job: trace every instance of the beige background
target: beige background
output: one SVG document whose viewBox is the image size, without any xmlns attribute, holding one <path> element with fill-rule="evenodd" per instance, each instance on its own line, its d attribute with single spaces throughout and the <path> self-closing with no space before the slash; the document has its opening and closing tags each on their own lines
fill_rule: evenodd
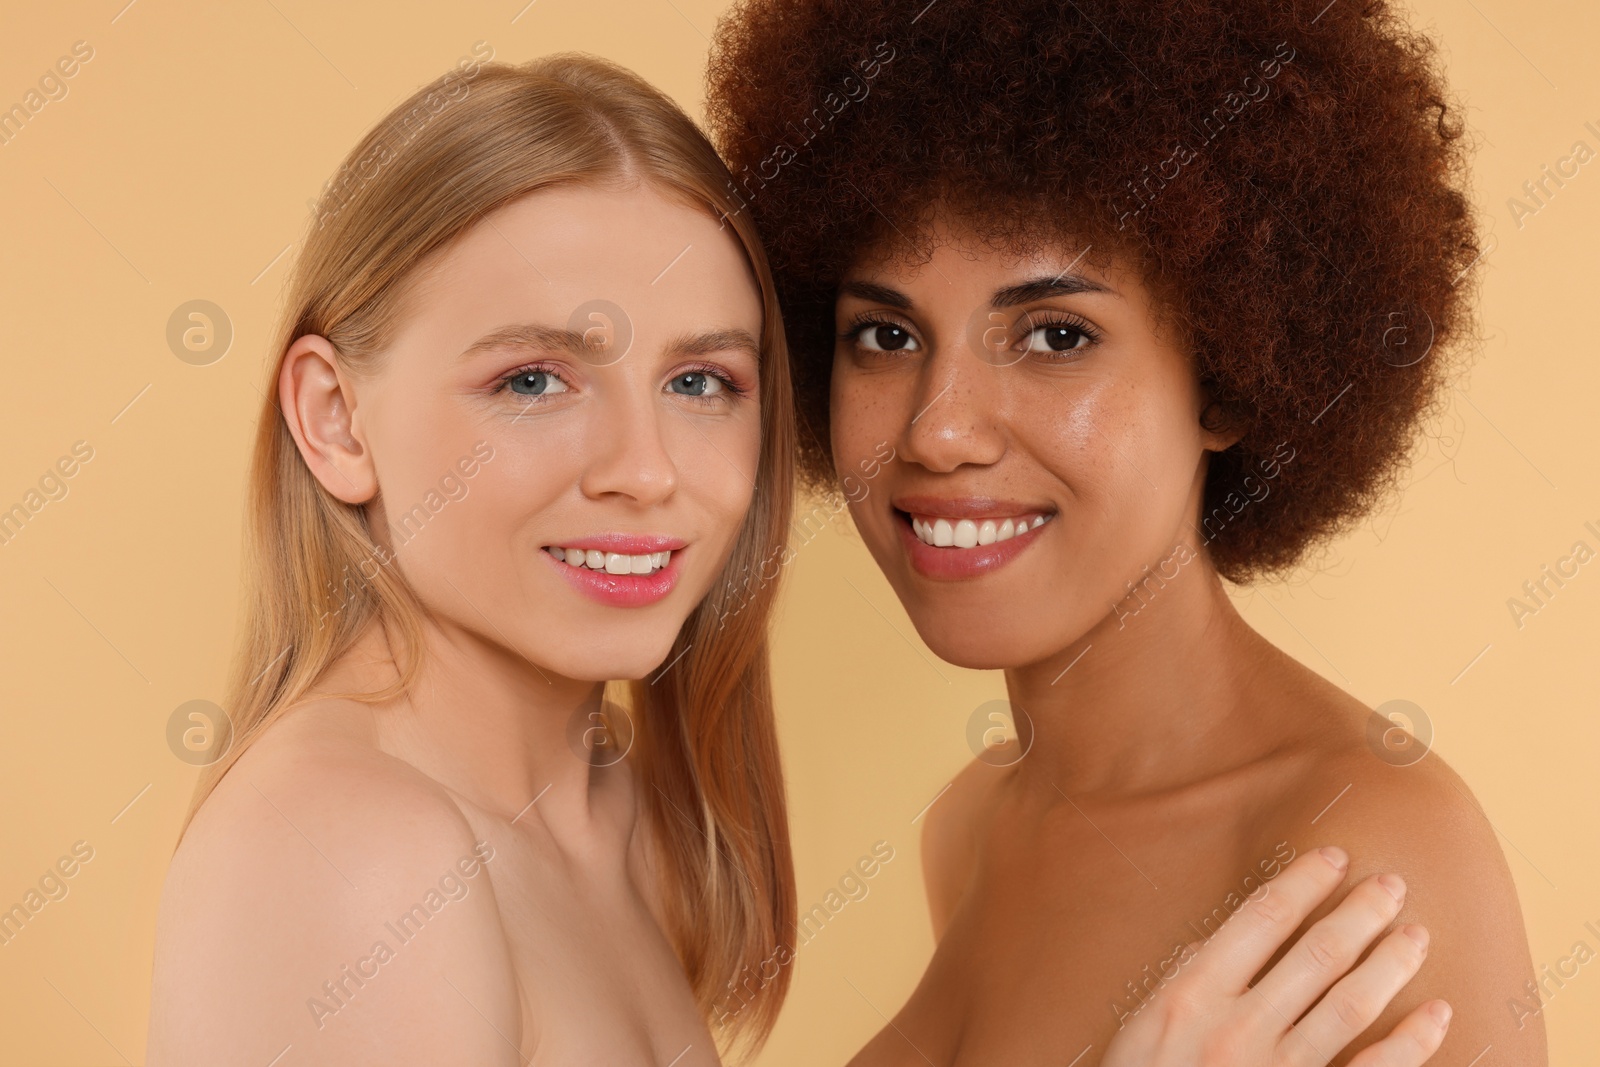
<svg viewBox="0 0 1600 1067">
<path fill-rule="evenodd" d="M 242 474 L 274 306 L 311 199 L 351 145 L 389 106 L 487 40 L 500 60 L 575 48 L 631 65 L 698 114 L 706 40 L 722 5 L 714 0 L 576 0 L 328 5 L 299 0 L 146 0 L 44 5 L 7 0 L 0 32 L 0 108 L 19 101 L 77 40 L 95 55 L 0 153 L 0 341 L 7 361 L 0 420 L 0 510 L 20 500 L 81 439 L 95 454 L 0 554 L 4 729 L 0 739 L 0 909 L 14 903 L 78 840 L 95 854 L 10 945 L 0 946 L 0 1064 L 141 1064 L 156 906 L 164 869 L 195 773 L 167 750 L 167 717 L 185 700 L 218 698 L 235 612 Z M 1403 697 L 1426 709 L 1439 752 L 1466 777 L 1501 835 L 1525 906 L 1536 965 L 1554 964 L 1600 919 L 1595 638 L 1600 624 L 1600 563 L 1589 564 L 1518 630 L 1506 601 L 1581 538 L 1600 550 L 1600 471 L 1591 437 L 1599 382 L 1593 329 L 1600 163 L 1592 163 L 1519 228 L 1506 201 L 1581 138 L 1600 150 L 1600 67 L 1594 60 L 1600 17 L 1590 1 L 1418 0 L 1416 17 L 1437 34 L 1480 141 L 1475 192 L 1494 234 L 1482 311 L 1488 344 L 1440 422 L 1402 497 L 1294 581 L 1238 594 L 1247 618 L 1290 652 L 1372 705 Z M 922 646 L 856 538 L 839 526 L 801 549 L 781 610 L 777 667 L 802 905 L 814 904 L 879 839 L 896 857 L 799 955 L 794 992 L 762 1065 L 840 1064 L 907 996 L 931 947 L 919 877 L 916 817 L 969 755 L 963 733 L 971 710 L 1000 692 L 999 679 L 938 664 Z M 1591 1063 L 1600 1040 L 1600 964 L 1590 964 L 1545 1007 L 1554 1063 Z M 207 367 L 180 362 L 164 340 L 173 308 L 199 297 L 223 306 L 237 331 L 227 357 Z"/>
</svg>

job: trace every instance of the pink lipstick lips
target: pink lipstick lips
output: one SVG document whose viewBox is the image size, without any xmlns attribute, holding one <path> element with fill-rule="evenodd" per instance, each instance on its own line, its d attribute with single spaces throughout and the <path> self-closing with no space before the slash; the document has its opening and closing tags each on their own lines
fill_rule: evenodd
<svg viewBox="0 0 1600 1067">
<path fill-rule="evenodd" d="M 681 539 L 657 535 L 606 533 L 544 546 L 543 553 L 575 589 L 602 604 L 617 607 L 642 607 L 658 602 L 670 594 L 680 575 L 679 554 L 688 544 Z"/>
</svg>

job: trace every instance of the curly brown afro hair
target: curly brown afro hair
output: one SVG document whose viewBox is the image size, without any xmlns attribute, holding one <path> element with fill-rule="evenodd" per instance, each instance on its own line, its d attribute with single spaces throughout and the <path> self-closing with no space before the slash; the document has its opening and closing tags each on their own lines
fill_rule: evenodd
<svg viewBox="0 0 1600 1067">
<path fill-rule="evenodd" d="M 1209 460 L 1202 531 L 1219 572 L 1237 582 L 1291 569 L 1314 544 L 1362 516 L 1392 490 L 1450 375 L 1445 353 L 1474 340 L 1469 282 L 1481 252 L 1467 189 L 1465 127 L 1440 75 L 1433 47 L 1382 0 L 935 0 L 740 0 L 717 26 L 708 71 L 707 121 L 769 250 L 788 326 L 802 427 L 801 466 L 813 488 L 835 484 L 827 432 L 836 286 L 853 261 L 883 244 L 910 244 L 940 204 L 1008 248 L 1069 240 L 1099 262 L 1132 264 L 1176 326 L 1222 416 L 1241 439 Z"/>
</svg>

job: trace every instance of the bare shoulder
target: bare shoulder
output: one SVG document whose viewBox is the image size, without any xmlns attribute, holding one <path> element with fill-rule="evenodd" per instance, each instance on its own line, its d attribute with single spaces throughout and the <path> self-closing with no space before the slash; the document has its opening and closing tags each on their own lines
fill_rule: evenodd
<svg viewBox="0 0 1600 1067">
<path fill-rule="evenodd" d="M 318 701 L 274 724 L 231 768 L 197 812 L 170 866 L 159 913 L 148 1059 L 150 1064 L 259 1060 L 265 1064 L 293 1045 L 298 1062 L 333 1063 L 369 1058 L 404 1064 L 466 1060 L 492 1064 L 515 1055 L 475 1011 L 516 1040 L 521 1020 L 510 960 L 486 866 L 493 858 L 445 790 L 362 735 L 360 711 L 337 701 Z M 431 1024 L 414 1025 L 425 1010 Z"/>
<path fill-rule="evenodd" d="M 976 840 L 985 816 L 993 802 L 996 786 L 1009 772 L 1008 768 L 998 767 L 974 758 L 930 805 L 924 814 L 921 840 L 923 874 L 935 939 L 940 938 L 967 887 L 976 864 Z"/>
<path fill-rule="evenodd" d="M 1302 827 L 1309 845 L 1338 844 L 1352 855 L 1346 888 L 1374 873 L 1395 872 L 1406 881 L 1406 900 L 1397 922 L 1426 925 L 1431 937 L 1426 964 L 1366 1036 L 1375 1040 L 1414 1007 L 1436 996 L 1449 1000 L 1455 1019 L 1439 1055 L 1441 1062 L 1469 1062 L 1492 1045 L 1499 1063 L 1542 1067 L 1547 1062 L 1543 1018 L 1516 1005 L 1539 1006 L 1524 987 L 1534 979 L 1523 917 L 1511 871 L 1497 833 L 1466 783 L 1439 755 L 1390 731 L 1395 727 L 1347 694 L 1334 690 L 1315 699 L 1314 714 L 1326 717 L 1327 731 L 1296 795 L 1283 807 L 1287 825 Z M 1358 1040 L 1336 1063 L 1344 1063 L 1365 1043 Z M 1332 908 L 1332 902 L 1312 917 L 1313 921 Z"/>
</svg>

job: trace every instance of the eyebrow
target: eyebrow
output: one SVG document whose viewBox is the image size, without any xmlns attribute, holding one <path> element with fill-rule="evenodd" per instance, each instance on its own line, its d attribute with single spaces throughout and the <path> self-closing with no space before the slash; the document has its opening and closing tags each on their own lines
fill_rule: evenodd
<svg viewBox="0 0 1600 1067">
<path fill-rule="evenodd" d="M 910 310 L 913 302 L 902 293 L 892 288 L 872 283 L 857 281 L 842 282 L 839 288 L 839 296 L 854 296 L 870 302 L 884 304 L 902 310 Z"/>
<path fill-rule="evenodd" d="M 1064 272 L 1051 278 L 1040 278 L 997 290 L 991 299 L 991 305 L 995 307 L 1008 307 L 1054 296 L 1093 293 L 1117 295 L 1113 289 L 1081 275 Z"/>
<path fill-rule="evenodd" d="M 991 306 L 998 308 L 1008 307 L 1054 296 L 1093 293 L 1119 295 L 1109 287 L 1079 274 L 1063 272 L 1053 277 L 1042 277 L 996 290 L 990 301 Z M 839 295 L 846 295 L 904 310 L 911 310 L 913 303 L 905 294 L 891 287 L 863 281 L 845 281 L 839 286 Z"/>
<path fill-rule="evenodd" d="M 667 345 L 667 351 L 675 355 L 686 356 L 701 356 L 730 351 L 743 351 L 759 362 L 761 355 L 760 345 L 750 333 L 742 329 L 731 328 L 707 331 L 697 334 L 680 336 Z"/>
<path fill-rule="evenodd" d="M 591 351 L 581 332 L 539 324 L 516 324 L 494 330 L 475 341 L 459 355 L 458 361 L 464 362 L 483 352 L 505 349 L 564 350 L 578 355 Z M 745 351 L 753 358 L 760 360 L 761 346 L 747 330 L 730 328 L 681 335 L 667 344 L 666 351 L 677 356 L 700 356 L 727 351 Z"/>
<path fill-rule="evenodd" d="M 582 334 L 576 331 L 537 324 L 517 324 L 497 329 L 479 338 L 460 353 L 457 361 L 464 362 L 483 352 L 508 348 L 527 348 L 545 350 L 555 349 L 579 352 L 587 349 Z"/>
</svg>

